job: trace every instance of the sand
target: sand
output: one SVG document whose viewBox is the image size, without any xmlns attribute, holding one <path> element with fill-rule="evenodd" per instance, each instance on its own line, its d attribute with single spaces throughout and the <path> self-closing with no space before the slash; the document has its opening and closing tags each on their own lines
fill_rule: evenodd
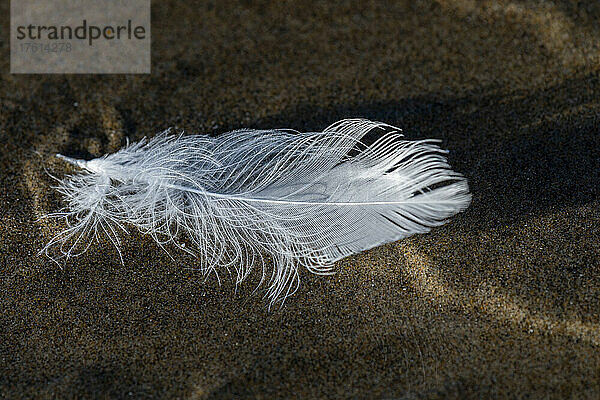
<svg viewBox="0 0 600 400">
<path fill-rule="evenodd" d="M 597 2 L 459 1 L 337 2 L 272 1 L 237 6 L 229 2 L 154 2 L 153 11 L 152 75 L 9 75 L 8 29 L 0 29 L 0 206 L 0 398 L 171 398 L 194 399 L 245 398 L 557 398 L 600 398 L 600 210 L 599 203 L 600 131 L 600 7 Z M 343 117 L 367 117 L 403 127 L 407 138 L 441 138 L 454 168 L 468 177 L 473 194 L 473 206 L 441 228 L 338 261 L 334 277 L 319 277 L 302 270 L 300 290 L 280 309 L 269 311 L 260 291 L 253 293 L 258 276 L 238 288 L 228 279 L 203 281 L 195 260 L 178 256 L 174 262 L 148 238 L 136 233 L 123 240 L 124 266 L 108 242 L 95 243 L 87 254 L 60 267 L 37 253 L 63 226 L 39 217 L 64 206 L 44 168 L 60 177 L 75 171 L 52 154 L 91 158 L 118 149 L 126 142 L 172 127 L 195 133 L 218 133 L 241 127 L 320 129 Z M 0 27 L 8 27 L 8 2 L 1 2 Z"/>
</svg>

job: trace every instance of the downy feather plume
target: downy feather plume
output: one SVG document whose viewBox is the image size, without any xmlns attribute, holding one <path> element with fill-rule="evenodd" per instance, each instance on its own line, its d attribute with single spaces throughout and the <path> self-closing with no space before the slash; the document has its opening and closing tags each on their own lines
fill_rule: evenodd
<svg viewBox="0 0 600 400">
<path fill-rule="evenodd" d="M 132 226 L 151 236 L 163 248 L 168 245 L 198 256 L 205 275 L 221 270 L 234 271 L 236 283 L 243 281 L 254 268 L 261 268 L 263 280 L 269 280 L 267 295 L 272 302 L 290 295 L 299 287 L 298 268 L 302 266 L 315 273 L 330 274 L 335 260 L 417 233 L 423 233 L 443 223 L 451 216 L 467 208 L 471 199 L 465 178 L 450 168 L 436 140 L 404 141 L 397 127 L 362 119 L 347 119 L 333 124 L 322 132 L 302 133 L 291 130 L 238 130 L 215 137 L 200 135 L 171 135 L 168 130 L 150 140 L 143 139 L 112 154 L 87 161 L 57 155 L 83 170 L 60 181 L 57 187 L 69 206 L 51 216 L 64 218 L 68 227 L 52 239 L 41 252 L 56 260 L 76 256 L 88 250 L 94 237 L 106 235 L 118 250 L 121 236 Z M 360 140 L 372 130 L 379 130 L 382 136 L 369 147 Z"/>
</svg>

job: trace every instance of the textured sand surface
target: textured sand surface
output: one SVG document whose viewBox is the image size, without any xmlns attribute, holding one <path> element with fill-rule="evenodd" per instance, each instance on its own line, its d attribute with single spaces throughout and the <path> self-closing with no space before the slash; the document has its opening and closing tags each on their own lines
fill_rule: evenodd
<svg viewBox="0 0 600 400">
<path fill-rule="evenodd" d="M 388 2 L 308 2 L 300 1 L 246 2 L 240 7 L 226 1 L 187 2 L 165 1 L 153 3 L 153 74 L 139 76 L 9 75 L 8 1 L 0 2 L 0 268 L 0 398 L 83 398 L 557 398 L 600 398 L 600 174 L 600 4 L 595 1 L 437 1 Z M 149 239 L 136 233 L 123 241 L 124 267 L 108 242 L 95 243 L 87 254 L 61 268 L 36 254 L 63 226 L 37 218 L 64 206 L 44 168 L 59 176 L 75 171 L 52 154 L 89 158 L 117 150 L 128 139 L 136 140 L 171 126 L 195 133 L 217 133 L 240 127 L 320 129 L 343 117 L 367 117 L 403 127 L 407 138 L 441 138 L 454 168 L 468 177 L 473 194 L 472 206 L 443 227 L 342 260 L 336 266 L 337 276 L 319 277 L 302 272 L 300 289 L 279 311 L 269 312 L 259 292 L 252 294 L 258 277 L 236 289 L 230 281 L 203 280 L 193 269 L 196 261 L 181 256 L 175 263 Z"/>
</svg>

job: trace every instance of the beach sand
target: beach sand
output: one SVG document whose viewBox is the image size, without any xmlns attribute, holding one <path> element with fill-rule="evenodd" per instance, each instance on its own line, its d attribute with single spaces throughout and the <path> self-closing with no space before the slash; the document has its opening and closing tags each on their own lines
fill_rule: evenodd
<svg viewBox="0 0 600 400">
<path fill-rule="evenodd" d="M 594 1 L 441 1 L 327 2 L 281 1 L 236 4 L 226 1 L 187 2 L 163 1 L 152 4 L 152 75 L 9 75 L 8 29 L 0 29 L 0 205 L 0 398 L 171 398 L 194 399 L 257 398 L 557 398 L 600 398 L 600 177 L 600 5 Z M 269 310 L 260 290 L 255 292 L 259 271 L 237 289 L 226 274 L 206 280 L 196 271 L 199 261 L 177 254 L 174 262 L 148 237 L 135 233 L 123 239 L 124 266 L 108 241 L 95 242 L 86 254 L 59 267 L 37 252 L 65 226 L 39 217 L 65 206 L 44 169 L 59 177 L 76 171 L 53 154 L 89 158 L 112 152 L 125 144 L 171 127 L 191 133 L 218 133 L 242 127 L 317 130 L 345 117 L 365 117 L 402 127 L 408 139 L 438 138 L 449 151 L 450 165 L 467 177 L 474 197 L 471 207 L 431 233 L 388 244 L 337 262 L 335 276 L 316 276 L 301 270 L 301 288 L 279 309 Z M 9 2 L 1 2 L 0 27 L 9 27 Z"/>
</svg>

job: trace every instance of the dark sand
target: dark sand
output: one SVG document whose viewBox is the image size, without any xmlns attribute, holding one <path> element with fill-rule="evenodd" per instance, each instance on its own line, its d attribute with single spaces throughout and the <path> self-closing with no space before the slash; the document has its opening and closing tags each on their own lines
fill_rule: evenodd
<svg viewBox="0 0 600 400">
<path fill-rule="evenodd" d="M 7 398 L 364 398 L 600 398 L 600 177 L 600 5 L 595 1 L 481 1 L 458 0 L 344 4 L 285 1 L 238 7 L 222 1 L 200 3 L 164 0 L 153 5 L 153 74 L 142 76 L 20 76 L 8 74 L 8 1 L 0 5 L 0 161 L 1 165 L 0 290 L 0 397 Z M 230 281 L 203 280 L 187 257 L 173 263 L 151 240 L 138 234 L 124 240 L 125 267 L 108 243 L 95 244 L 86 255 L 60 268 L 37 253 L 62 225 L 36 219 L 62 205 L 42 167 L 60 176 L 75 171 L 52 156 L 55 152 L 87 158 L 114 151 L 125 143 L 173 126 L 191 132 L 217 133 L 240 127 L 320 129 L 343 117 L 366 117 L 402 126 L 408 138 L 441 138 L 453 166 L 468 177 L 473 193 L 472 207 L 439 229 L 342 260 L 334 277 L 318 277 L 302 271 L 300 290 L 279 310 L 269 312 L 260 292 L 252 294 L 257 280 L 247 282 L 237 292 Z"/>
</svg>

